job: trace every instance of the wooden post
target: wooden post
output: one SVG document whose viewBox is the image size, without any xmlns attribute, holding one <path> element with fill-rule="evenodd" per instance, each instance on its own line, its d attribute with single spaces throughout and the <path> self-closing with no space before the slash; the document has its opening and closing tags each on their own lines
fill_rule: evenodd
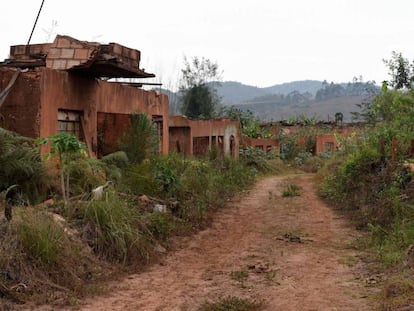
<svg viewBox="0 0 414 311">
<path fill-rule="evenodd" d="M 380 141 L 380 151 L 381 159 L 385 160 L 386 155 L 385 152 L 385 142 L 384 138 L 381 138 Z"/>
<path fill-rule="evenodd" d="M 392 141 L 392 161 L 395 162 L 396 162 L 397 158 L 398 150 L 398 139 L 394 137 Z"/>
</svg>

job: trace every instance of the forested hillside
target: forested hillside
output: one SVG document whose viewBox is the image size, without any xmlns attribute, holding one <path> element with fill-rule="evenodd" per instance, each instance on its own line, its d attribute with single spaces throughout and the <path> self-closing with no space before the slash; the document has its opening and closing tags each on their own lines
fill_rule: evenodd
<svg viewBox="0 0 414 311">
<path fill-rule="evenodd" d="M 359 104 L 370 102 L 373 97 L 380 91 L 379 87 L 373 82 L 363 82 L 355 78 L 353 82 L 343 83 L 336 83 L 324 81 L 306 80 L 286 83 L 264 88 L 246 85 L 238 82 L 223 82 L 219 84 L 215 83 L 210 85 L 214 86 L 223 106 L 232 106 L 244 110 L 250 110 L 261 119 L 265 121 L 275 120 L 276 121 L 289 119 L 304 115 L 316 118 L 322 120 L 328 120 L 334 117 L 335 113 L 342 112 L 346 122 L 352 121 L 352 112 L 359 112 Z M 170 100 L 170 112 L 174 114 L 180 114 L 180 109 L 179 94 L 165 90 Z"/>
</svg>

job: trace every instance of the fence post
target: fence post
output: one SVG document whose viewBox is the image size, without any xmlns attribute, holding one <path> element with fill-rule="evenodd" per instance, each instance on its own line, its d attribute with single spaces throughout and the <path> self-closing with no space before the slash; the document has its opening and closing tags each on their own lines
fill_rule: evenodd
<svg viewBox="0 0 414 311">
<path fill-rule="evenodd" d="M 396 162 L 397 158 L 398 150 L 398 139 L 394 137 L 392 140 L 392 162 Z"/>
</svg>

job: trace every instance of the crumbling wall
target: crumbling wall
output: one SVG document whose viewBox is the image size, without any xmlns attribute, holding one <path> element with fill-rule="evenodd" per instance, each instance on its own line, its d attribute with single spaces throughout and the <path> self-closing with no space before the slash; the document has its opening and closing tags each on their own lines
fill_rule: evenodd
<svg viewBox="0 0 414 311">
<path fill-rule="evenodd" d="M 336 151 L 338 146 L 338 142 L 335 135 L 333 134 L 320 134 L 316 136 L 316 154 L 319 154 L 325 152 L 334 152 Z"/>
<path fill-rule="evenodd" d="M 244 148 L 248 147 L 252 147 L 257 148 L 262 150 L 266 153 L 273 152 L 277 154 L 281 153 L 280 152 L 279 141 L 278 139 L 269 139 L 271 138 L 265 139 L 256 139 L 248 137 L 243 137 L 242 141 L 243 147 Z"/>
<path fill-rule="evenodd" d="M 46 61 L 46 67 L 53 69 L 63 70 L 71 68 L 78 65 L 86 63 L 95 51 L 96 46 L 65 36 L 60 36 L 58 35 L 50 46 L 47 56 Z"/>
<path fill-rule="evenodd" d="M 169 152 L 174 152 L 181 153 L 187 156 L 192 154 L 192 147 L 190 135 L 190 128 L 188 127 L 170 127 L 169 130 Z"/>
<path fill-rule="evenodd" d="M 204 136 L 202 137 L 193 137 L 193 155 L 196 156 L 206 156 L 210 148 L 209 142 L 209 138 L 208 136 Z"/>
<path fill-rule="evenodd" d="M 39 84 L 41 72 L 37 70 L 36 71 L 24 72 L 20 73 L 15 83 L 12 87 L 2 106 L 0 108 L 0 126 L 12 131 L 19 133 L 21 135 L 34 138 L 39 136 L 40 130 L 40 105 L 40 86 Z M 5 68 L 0 68 L 0 91 L 6 87 L 16 71 L 15 69 Z"/>
<path fill-rule="evenodd" d="M 124 114 L 104 113 L 98 112 L 97 120 L 98 144 L 98 155 L 102 156 L 119 150 L 119 142 L 123 135 L 128 129 L 130 126 L 130 117 L 128 114 Z"/>
<path fill-rule="evenodd" d="M 161 117 L 163 122 L 161 150 L 163 154 L 168 154 L 168 100 L 167 96 L 153 91 L 147 91 L 129 86 L 98 80 L 72 73 L 43 68 L 41 82 L 42 123 L 41 126 L 40 136 L 44 137 L 52 134 L 57 133 L 57 113 L 59 109 L 72 110 L 82 113 L 82 125 L 86 142 L 90 151 L 96 155 L 98 148 L 98 113 L 121 114 L 129 115 L 135 112 L 142 112 L 147 114 L 150 118 L 155 115 Z M 116 123 L 123 129 L 116 129 L 122 131 L 124 128 L 121 123 Z M 110 137 L 110 141 L 115 140 Z"/>
</svg>

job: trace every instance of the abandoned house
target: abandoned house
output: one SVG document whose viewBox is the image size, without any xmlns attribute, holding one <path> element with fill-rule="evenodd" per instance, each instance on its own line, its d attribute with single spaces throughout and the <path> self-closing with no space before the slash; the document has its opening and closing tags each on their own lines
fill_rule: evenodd
<svg viewBox="0 0 414 311">
<path fill-rule="evenodd" d="M 242 149 L 246 149 L 248 147 L 252 147 L 263 151 L 265 154 L 270 153 L 278 154 L 280 153 L 279 140 L 274 138 L 251 138 L 243 135 L 241 145 Z"/>
<path fill-rule="evenodd" d="M 221 154 L 229 156 L 238 160 L 239 154 L 240 128 L 240 121 L 233 121 L 227 118 L 214 119 L 208 120 L 190 120 L 183 116 L 169 116 L 169 151 L 183 154 L 186 156 L 203 156 L 207 155 L 209 151 L 215 149 Z"/>
<path fill-rule="evenodd" d="M 114 43 L 104 44 L 76 40 L 72 37 L 58 35 L 53 43 L 11 46 L 9 58 L 0 64 L 0 126 L 29 137 L 45 137 L 60 132 L 72 133 L 85 142 L 91 156 L 101 156 L 117 150 L 119 140 L 130 123 L 130 115 L 136 112 L 146 113 L 156 123 L 159 136 L 159 149 L 162 154 L 168 154 L 168 97 L 155 91 L 146 91 L 137 87 L 137 83 L 113 82 L 107 81 L 112 78 L 147 78 L 155 76 L 140 68 L 140 51 Z"/>
</svg>

